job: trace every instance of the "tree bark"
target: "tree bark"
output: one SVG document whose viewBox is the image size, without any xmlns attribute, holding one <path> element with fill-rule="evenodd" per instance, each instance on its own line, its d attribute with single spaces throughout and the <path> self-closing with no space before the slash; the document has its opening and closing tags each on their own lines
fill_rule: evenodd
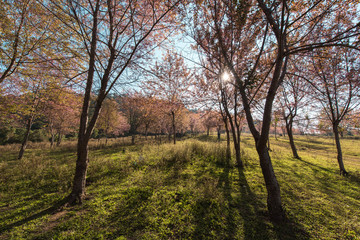
<svg viewBox="0 0 360 240">
<path fill-rule="evenodd" d="M 244 167 L 243 164 L 242 160 L 241 160 L 240 145 L 238 141 L 235 142 L 234 140 L 234 144 L 235 152 L 236 162 L 239 168 L 243 168 Z"/>
<path fill-rule="evenodd" d="M 173 142 L 175 146 L 176 143 L 176 132 L 175 117 L 175 112 L 173 111 L 171 112 L 172 116 L 172 121 L 173 135 Z"/>
<path fill-rule="evenodd" d="M 27 121 L 26 130 L 22 143 L 19 153 L 18 157 L 19 161 L 23 157 L 27 144 L 30 133 L 31 128 L 33 120 L 33 116 L 31 116 Z"/>
<path fill-rule="evenodd" d="M 52 148 L 54 144 L 55 140 L 55 135 L 53 125 L 51 121 L 50 122 L 49 126 L 50 138 L 50 148 Z"/>
<path fill-rule="evenodd" d="M 227 164 L 229 165 L 231 158 L 231 149 L 230 140 L 231 142 L 230 135 L 229 127 L 227 121 L 227 120 L 223 115 L 223 121 L 225 126 L 226 136 L 227 141 L 226 154 Z"/>
<path fill-rule="evenodd" d="M 55 137 L 55 134 L 53 133 L 51 133 L 50 147 L 51 149 L 54 145 Z"/>
<path fill-rule="evenodd" d="M 134 133 L 131 137 L 131 144 L 134 145 L 135 145 L 135 135 Z"/>
<path fill-rule="evenodd" d="M 292 128 L 293 124 L 292 125 L 293 119 L 293 117 L 289 116 L 290 119 L 285 118 L 286 126 L 287 133 L 289 138 L 289 142 L 292 150 L 293 156 L 293 157 L 297 159 L 301 159 L 298 154 L 297 151 L 294 141 Z"/>
<path fill-rule="evenodd" d="M 339 166 L 340 171 L 340 175 L 341 175 L 345 176 L 349 174 L 348 173 L 345 169 L 343 161 L 342 152 L 341 146 L 339 133 L 338 128 L 338 124 L 334 123 L 333 126 L 333 131 L 335 139 L 337 151 L 337 158 Z"/>
<path fill-rule="evenodd" d="M 73 186 L 71 194 L 70 193 L 71 204 L 77 203 L 81 204 L 85 194 L 86 175 L 88 166 L 89 159 L 88 158 L 88 140 L 84 139 L 82 139 L 78 141 L 77 152 L 77 157 L 75 174 L 73 182 Z"/>
<path fill-rule="evenodd" d="M 62 140 L 62 136 L 61 132 L 58 133 L 57 146 L 60 146 Z"/>
<path fill-rule="evenodd" d="M 230 138 L 230 134 L 228 128 L 226 132 L 227 138 L 227 142 L 226 153 L 226 157 L 229 162 L 231 158 L 231 153 Z"/>
<path fill-rule="evenodd" d="M 282 207 L 280 191 L 280 188 L 275 175 L 268 150 L 266 146 L 262 147 L 257 147 L 257 151 L 260 159 L 260 163 L 265 182 L 268 195 L 267 196 L 267 205 L 269 213 L 271 220 L 275 222 L 279 222 L 283 221 L 285 217 L 285 213 Z"/>
</svg>

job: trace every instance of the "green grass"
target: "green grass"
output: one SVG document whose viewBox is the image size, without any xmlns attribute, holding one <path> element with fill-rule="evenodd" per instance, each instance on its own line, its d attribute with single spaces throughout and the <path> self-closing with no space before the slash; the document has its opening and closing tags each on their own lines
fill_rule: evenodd
<svg viewBox="0 0 360 240">
<path fill-rule="evenodd" d="M 61 147 L 50 150 L 43 144 L 34 144 L 28 149 L 23 160 L 16 160 L 17 146 L 1 146 L 0 167 L 0 239 L 360 239 L 360 151 L 359 147 L 360 140 L 348 139 L 343 140 L 345 167 L 352 174 L 348 177 L 339 176 L 334 143 L 330 138 L 295 136 L 301 160 L 292 158 L 287 138 L 271 139 L 271 155 L 281 190 L 283 203 L 288 217 L 288 222 L 280 225 L 273 224 L 269 220 L 266 207 L 266 190 L 252 138 L 246 134 L 242 138 L 242 157 L 246 167 L 242 172 L 234 166 L 234 160 L 228 164 L 225 158 L 225 142 L 218 143 L 215 136 L 202 136 L 198 139 L 188 139 L 174 144 L 148 144 L 143 141 L 139 145 L 131 146 L 124 140 L 111 141 L 106 147 L 96 141 L 91 143 L 90 160 L 87 180 L 87 196 L 83 205 L 68 207 L 56 210 L 61 200 L 69 194 L 74 171 L 76 155 L 74 143 L 66 143 Z"/>
</svg>

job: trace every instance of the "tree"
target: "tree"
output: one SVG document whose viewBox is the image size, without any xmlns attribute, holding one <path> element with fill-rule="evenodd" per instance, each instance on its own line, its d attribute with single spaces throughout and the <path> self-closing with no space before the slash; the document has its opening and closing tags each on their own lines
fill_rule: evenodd
<svg viewBox="0 0 360 240">
<path fill-rule="evenodd" d="M 189 125 L 190 131 L 193 136 L 203 131 L 203 127 L 201 119 L 201 113 L 195 112 L 191 112 L 190 110 L 189 117 Z"/>
<path fill-rule="evenodd" d="M 348 173 L 345 169 L 344 165 L 340 140 L 340 125 L 345 116 L 359 105 L 360 88 L 358 70 L 359 72 L 359 52 L 348 49 L 339 50 L 334 48 L 329 48 L 321 51 L 320 50 L 313 54 L 311 67 L 312 79 L 307 79 L 314 91 L 313 97 L 319 101 L 328 120 L 330 121 L 336 144 L 337 152 L 337 159 L 340 171 L 340 175 L 347 175 Z"/>
<path fill-rule="evenodd" d="M 209 0 L 198 3 L 195 17 L 194 30 L 197 43 L 201 44 L 204 54 L 216 59 L 222 63 L 230 70 L 235 79 L 241 98 L 249 128 L 253 136 L 268 194 L 267 205 L 270 217 L 274 221 L 281 221 L 285 220 L 285 214 L 281 201 L 280 188 L 273 169 L 272 163 L 267 146 L 271 121 L 273 103 L 279 87 L 283 81 L 286 73 L 289 58 L 294 55 L 310 51 L 314 49 L 329 47 L 338 45 L 356 48 L 356 44 L 358 40 L 360 26 L 356 18 L 356 7 L 353 1 L 344 2 L 330 1 L 301 1 L 291 2 L 283 0 L 266 1 L 256 0 L 257 5 L 252 1 L 225 1 Z M 264 100 L 261 104 L 261 129 L 256 129 L 252 107 L 253 99 L 256 94 L 264 94 Z M 337 26 L 331 25 L 333 19 L 339 19 Z M 343 41 L 350 38 L 355 39 L 349 44 Z M 350 16 L 345 20 L 339 18 L 343 15 Z M 205 22 L 209 25 L 200 24 Z"/>
<path fill-rule="evenodd" d="M 293 128 L 294 120 L 298 113 L 299 108 L 300 108 L 307 104 L 307 100 L 306 98 L 309 94 L 308 84 L 304 80 L 297 76 L 291 75 L 287 75 L 280 89 L 279 103 L 280 103 L 282 113 L 285 123 L 286 131 L 288 136 L 291 149 L 292 149 L 293 157 L 300 160 L 295 144 L 293 134 Z"/>
<path fill-rule="evenodd" d="M 141 100 L 140 106 L 142 114 L 141 115 L 141 119 L 140 128 L 145 135 L 146 139 L 149 133 L 149 132 L 156 133 L 157 131 L 157 124 L 163 116 L 161 114 L 163 105 L 161 104 L 161 100 L 154 98 L 156 97 L 143 95 L 140 100 Z"/>
<path fill-rule="evenodd" d="M 147 80 L 143 86 L 143 90 L 151 95 L 153 95 L 165 102 L 167 106 L 162 109 L 166 110 L 171 117 L 171 121 L 173 138 L 173 143 L 176 144 L 176 127 L 177 118 L 180 113 L 184 108 L 184 106 L 188 101 L 190 97 L 189 93 L 190 87 L 192 84 L 192 73 L 190 72 L 185 64 L 184 59 L 177 55 L 169 51 L 168 50 L 160 63 L 156 63 L 155 66 L 152 70 L 154 76 L 152 80 Z"/>
<path fill-rule="evenodd" d="M 156 0 L 146 1 L 118 1 L 114 0 L 108 1 L 99 0 L 93 1 L 79 1 L 71 0 L 58 2 L 53 0 L 47 9 L 57 18 L 62 19 L 64 26 L 76 36 L 78 48 L 84 50 L 84 57 L 87 64 L 87 71 L 82 109 L 80 119 L 80 124 L 78 136 L 77 157 L 75 173 L 72 190 L 68 199 L 68 203 L 81 203 L 85 194 L 86 175 L 89 161 L 88 156 L 88 143 L 102 107 L 103 102 L 109 93 L 129 69 L 149 54 L 150 50 L 154 43 L 161 41 L 163 32 L 171 27 L 172 15 L 170 14 L 179 1 L 160 1 Z M 89 117 L 89 109 L 92 92 L 96 92 L 94 99 L 95 104 L 93 114 Z M 100 86 L 95 90 L 95 86 Z"/>
<path fill-rule="evenodd" d="M 129 128 L 128 131 L 132 138 L 131 143 L 131 144 L 135 144 L 135 137 L 138 129 L 142 123 L 143 116 L 142 105 L 143 102 L 140 93 L 135 92 L 133 93 L 128 93 L 125 97 L 121 97 L 120 101 L 121 109 L 125 117 L 126 117 Z"/>
<path fill-rule="evenodd" d="M 60 145 L 61 141 L 63 135 L 73 131 L 77 130 L 78 123 L 80 114 L 81 97 L 71 89 L 59 86 L 55 86 L 48 94 L 49 95 L 45 106 L 43 111 L 43 115 L 47 123 L 47 127 L 49 131 L 51 139 L 51 147 L 53 146 L 55 139 L 56 134 L 57 136 L 57 145 Z"/>
<path fill-rule="evenodd" d="M 50 66 L 52 69 L 57 68 L 62 68 L 64 76 L 71 69 L 81 68 L 81 64 L 76 64 L 72 61 L 77 55 L 75 52 L 70 50 L 71 38 L 68 31 L 64 31 L 58 19 L 54 18 L 49 14 L 44 6 L 45 1 L 23 0 L 14 1 L 8 0 L 2 0 L 0 4 L 0 74 L 0 85 L 14 74 L 18 75 L 28 71 L 30 69 L 38 69 L 42 71 Z M 66 72 L 64 65 L 69 62 L 73 62 L 66 66 Z M 10 79 L 12 82 L 14 79 Z"/>
<path fill-rule="evenodd" d="M 39 19 L 39 15 L 35 13 L 39 9 L 39 4 L 30 0 L 16 1 L 10 1 L 2 0 L 0 6 L 0 25 L 1 29 L 0 34 L 0 56 L 1 60 L 0 85 L 7 77 L 11 76 L 22 63 L 29 54 L 35 50 L 41 41 L 41 37 L 35 35 L 35 33 L 39 33 L 37 26 L 34 25 L 32 17 Z"/>
<path fill-rule="evenodd" d="M 107 97 L 104 101 L 101 113 L 100 114 L 96 126 L 97 129 L 101 129 L 105 135 L 106 141 L 105 143 L 107 143 L 108 137 L 110 134 L 118 135 L 123 133 L 129 129 L 129 125 L 128 125 L 126 117 L 121 113 L 117 102 L 115 100 L 108 98 Z"/>
<path fill-rule="evenodd" d="M 218 117 L 216 112 L 212 111 L 207 111 L 203 116 L 203 123 L 205 127 L 207 135 L 208 137 L 209 135 L 210 129 L 217 127 L 218 123 L 217 119 Z"/>
</svg>

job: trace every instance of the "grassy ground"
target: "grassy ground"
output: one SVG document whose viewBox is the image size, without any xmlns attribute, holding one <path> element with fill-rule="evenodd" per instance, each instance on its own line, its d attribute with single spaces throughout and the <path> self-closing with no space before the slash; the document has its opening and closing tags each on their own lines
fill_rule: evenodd
<svg viewBox="0 0 360 240">
<path fill-rule="evenodd" d="M 0 146 L 0 239 L 360 239 L 360 140 L 343 140 L 345 167 L 352 174 L 348 177 L 341 177 L 338 172 L 334 142 L 329 138 L 313 137 L 298 137 L 296 142 L 302 160 L 292 159 L 286 138 L 271 139 L 271 154 L 276 174 L 281 187 L 283 203 L 288 217 L 288 222 L 280 225 L 273 225 L 268 218 L 266 208 L 266 190 L 251 136 L 244 135 L 242 144 L 243 160 L 246 166 L 242 172 L 231 162 L 227 163 L 225 157 L 225 142 L 217 143 L 214 137 L 203 137 L 178 142 L 176 146 L 169 144 L 140 144 L 130 147 L 125 140 L 112 141 L 106 146 L 100 147 L 98 142 L 94 141 L 91 145 L 90 164 L 88 175 L 87 198 L 83 205 L 63 208 L 56 211 L 58 204 L 69 193 L 75 164 L 75 143 L 64 143 L 64 146 L 50 150 L 43 144 L 34 145 L 27 151 L 23 160 L 16 160 L 16 146 Z"/>
</svg>

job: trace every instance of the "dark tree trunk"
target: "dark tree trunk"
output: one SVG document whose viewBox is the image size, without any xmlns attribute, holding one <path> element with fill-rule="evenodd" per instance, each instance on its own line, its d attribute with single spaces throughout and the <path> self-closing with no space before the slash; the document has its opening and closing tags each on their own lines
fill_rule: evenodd
<svg viewBox="0 0 360 240">
<path fill-rule="evenodd" d="M 231 158 L 231 147 L 230 140 L 231 142 L 230 137 L 230 133 L 228 129 L 227 129 L 226 133 L 227 137 L 227 141 L 226 156 L 229 161 Z"/>
<path fill-rule="evenodd" d="M 217 130 L 217 139 L 220 143 L 221 139 L 221 132 L 219 128 Z"/>
<path fill-rule="evenodd" d="M 28 140 L 30 133 L 31 128 L 33 119 L 33 116 L 31 116 L 27 121 L 26 130 L 22 143 L 21 147 L 19 152 L 18 159 L 22 159 L 23 156 L 27 145 Z"/>
<path fill-rule="evenodd" d="M 50 131 L 50 148 L 52 148 L 54 144 L 55 140 L 55 135 L 53 125 L 51 121 L 49 125 Z"/>
<path fill-rule="evenodd" d="M 243 168 L 243 163 L 241 159 L 240 150 L 240 130 L 239 126 L 237 122 L 237 112 L 235 107 L 234 114 L 234 120 L 233 122 L 233 117 L 230 113 L 227 105 L 224 103 L 223 105 L 224 111 L 226 115 L 225 119 L 228 120 L 231 130 L 233 138 L 233 143 L 234 145 L 236 162 L 239 168 Z M 236 104 L 236 99 L 237 97 L 235 95 L 235 106 Z M 224 96 L 223 96 L 223 103 L 225 98 Z M 222 91 L 222 95 L 225 95 L 224 94 Z"/>
<path fill-rule="evenodd" d="M 239 134 L 233 123 L 230 123 L 231 128 L 233 137 L 233 143 L 235 151 L 235 154 L 236 162 L 239 168 L 243 168 L 243 163 L 241 159 L 240 150 L 240 135 L 237 134 Z"/>
<path fill-rule="evenodd" d="M 175 112 L 173 111 L 171 112 L 172 116 L 172 121 L 173 135 L 173 143 L 176 144 L 176 132 L 175 117 Z"/>
<path fill-rule="evenodd" d="M 236 160 L 236 164 L 237 162 L 238 167 L 243 168 L 243 163 L 241 159 L 240 144 L 239 142 L 234 142 L 235 154 Z"/>
<path fill-rule="evenodd" d="M 135 145 L 135 134 L 132 134 L 131 137 L 131 145 Z"/>
<path fill-rule="evenodd" d="M 89 160 L 88 157 L 88 143 L 89 142 L 84 139 L 84 141 L 78 141 L 77 152 L 77 157 L 75 174 L 73 182 L 73 186 L 72 191 L 69 197 L 70 197 L 71 204 L 77 203 L 81 204 L 85 194 L 86 177 Z"/>
<path fill-rule="evenodd" d="M 333 129 L 335 140 L 337 151 L 337 158 L 339 166 L 340 171 L 340 175 L 341 175 L 345 176 L 349 174 L 348 173 L 345 169 L 343 161 L 342 152 L 340 141 L 340 138 L 338 128 L 338 124 L 334 123 L 333 125 Z"/>
<path fill-rule="evenodd" d="M 211 128 L 207 127 L 207 136 L 211 135 L 210 134 L 210 129 Z"/>
<path fill-rule="evenodd" d="M 52 148 L 54 144 L 55 140 L 55 134 L 51 133 L 50 146 L 50 148 Z"/>
<path fill-rule="evenodd" d="M 58 134 L 57 142 L 57 146 L 60 146 L 62 139 L 62 135 L 60 131 Z"/>
<path fill-rule="evenodd" d="M 257 147 L 257 151 L 260 159 L 260 163 L 265 182 L 268 194 L 267 199 L 267 205 L 270 217 L 273 221 L 278 222 L 283 221 L 285 217 L 285 213 L 282 207 L 280 192 L 280 188 L 275 175 L 268 150 L 265 145 L 265 147 Z"/>
<path fill-rule="evenodd" d="M 226 137 L 227 140 L 226 155 L 227 164 L 229 164 L 231 159 L 231 148 L 230 141 L 231 143 L 230 134 L 229 128 L 226 117 L 224 118 L 223 116 L 223 121 L 225 125 Z"/>
<path fill-rule="evenodd" d="M 290 119 L 285 118 L 286 126 L 287 133 L 289 138 L 289 142 L 292 150 L 293 156 L 294 158 L 299 159 L 300 159 L 299 155 L 298 155 L 296 147 L 294 141 L 292 128 L 293 124 L 293 117 L 289 116 Z"/>
</svg>

